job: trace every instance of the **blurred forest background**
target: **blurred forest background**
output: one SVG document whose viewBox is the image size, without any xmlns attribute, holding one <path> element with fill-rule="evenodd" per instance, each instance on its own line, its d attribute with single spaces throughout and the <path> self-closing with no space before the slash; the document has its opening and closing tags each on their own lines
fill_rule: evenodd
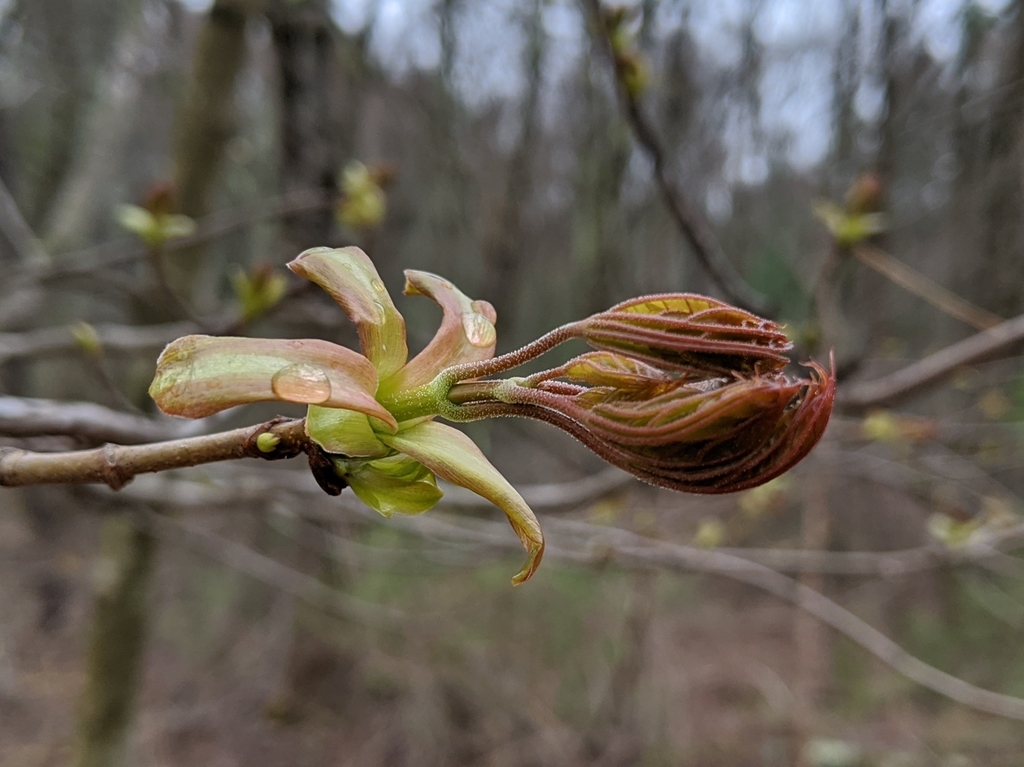
<svg viewBox="0 0 1024 767">
<path fill-rule="evenodd" d="M 466 427 L 536 509 L 551 542 L 542 569 L 525 587 L 508 586 L 522 552 L 497 510 L 453 489 L 424 517 L 382 520 L 347 494 L 335 499 L 318 492 L 302 462 L 224 464 L 140 478 L 118 493 L 93 487 L 0 490 L 0 760 L 6 765 L 345 765 L 372 767 L 639 765 L 874 767 L 1021 765 L 1024 746 L 1024 562 L 1013 552 L 1024 549 L 1024 377 L 1019 366 L 1024 314 L 1024 8 L 1009 0 L 640 0 L 621 12 L 563 0 L 0 0 L 0 444 L 55 450 L 253 424 L 281 408 L 254 406 L 194 426 L 157 418 L 145 393 L 162 345 L 195 330 L 357 341 L 341 310 L 282 268 L 307 246 L 359 244 L 397 296 L 403 267 L 435 271 L 498 308 L 499 352 L 630 296 L 671 291 L 707 292 L 784 319 L 802 357 L 837 355 L 841 399 L 823 443 L 792 473 L 751 492 L 716 498 L 677 495 L 628 481 L 560 433 L 533 423 L 494 422 Z M 399 299 L 414 348 L 431 338 L 439 315 L 428 301 Z"/>
</svg>

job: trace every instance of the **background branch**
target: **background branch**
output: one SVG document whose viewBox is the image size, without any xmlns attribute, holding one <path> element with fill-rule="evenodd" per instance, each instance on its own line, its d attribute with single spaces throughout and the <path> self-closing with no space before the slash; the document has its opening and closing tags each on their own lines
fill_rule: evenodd
<svg viewBox="0 0 1024 767">
<path fill-rule="evenodd" d="M 892 374 L 873 381 L 853 383 L 839 388 L 837 395 L 837 404 L 849 408 L 861 408 L 888 405 L 946 379 L 964 366 L 1015 355 L 1024 341 L 1024 314 L 949 346 Z"/>
<path fill-rule="evenodd" d="M 43 399 L 0 396 L 0 435 L 13 437 L 68 436 L 97 443 L 110 442 L 126 445 L 135 445 L 197 434 L 205 428 L 204 421 L 159 421 L 142 416 L 119 412 L 97 404 L 81 402 L 69 403 Z"/>
<path fill-rule="evenodd" d="M 913 269 L 879 248 L 866 244 L 861 244 L 854 247 L 852 251 L 855 257 L 863 263 L 946 314 L 955 318 L 979 330 L 985 330 L 1000 324 L 1003 320 L 998 316 L 974 305 Z"/>
<path fill-rule="evenodd" d="M 93 325 L 102 351 L 129 352 L 159 350 L 169 342 L 184 335 L 197 332 L 200 328 L 194 322 L 176 322 L 164 324 L 143 326 L 105 324 Z M 14 359 L 66 354 L 81 351 L 82 345 L 69 326 L 62 326 L 28 331 L 21 333 L 0 333 L 0 364 Z"/>
<path fill-rule="evenodd" d="M 6 184 L 0 179 L 0 230 L 11 245 L 20 262 L 29 266 L 45 266 L 51 264 L 51 257 L 24 218 L 14 198 Z"/>
<path fill-rule="evenodd" d="M 231 233 L 268 220 L 281 218 L 303 212 L 322 210 L 330 207 L 334 203 L 317 190 L 299 190 L 244 208 L 213 213 L 198 220 L 196 229 L 191 235 L 167 241 L 162 247 L 165 254 L 177 253 L 212 241 Z M 149 249 L 135 239 L 125 239 L 58 254 L 54 263 L 32 266 L 13 275 L 4 287 L 4 292 L 9 293 L 29 285 L 88 275 L 99 270 L 116 268 L 143 261 L 148 257 Z"/>
<path fill-rule="evenodd" d="M 751 560 L 747 550 L 708 550 L 662 541 L 621 529 L 575 521 L 549 518 L 544 521 L 549 538 L 545 558 L 600 568 L 612 562 L 631 569 L 711 573 L 750 585 L 791 603 L 840 632 L 898 672 L 929 689 L 966 706 L 1003 717 L 1024 721 L 1024 699 L 985 690 L 919 660 L 872 626 L 832 600 L 765 565 Z M 481 544 L 501 550 L 518 551 L 519 543 L 501 523 L 456 517 L 434 511 L 427 515 L 391 518 L 387 523 L 428 538 Z M 281 477 L 271 483 L 246 487 L 244 496 L 258 500 L 273 497 L 273 487 L 284 493 L 298 487 L 312 487 L 312 483 L 295 485 Z M 183 481 L 158 478 L 160 491 L 147 493 L 148 500 L 179 504 L 185 497 L 169 488 Z M 872 561 L 884 573 L 883 557 L 891 556 L 921 565 L 921 550 L 876 555 L 861 562 Z M 1008 531 L 1001 542 L 1019 544 L 1024 531 L 1020 528 Z M 794 562 L 807 555 L 823 559 L 836 554 L 825 552 L 792 552 Z M 987 557 L 994 548 L 990 543 L 973 547 L 971 556 Z M 376 520 L 375 513 L 356 504 L 346 505 L 350 510 Z M 243 494 L 229 491 L 223 496 L 237 501 Z M 191 499 L 201 505 L 211 499 L 199 495 Z M 781 559 L 781 552 L 772 552 L 766 558 Z M 331 498 L 332 509 L 336 509 L 338 501 Z M 799 563 L 806 573 L 808 561 Z"/>
</svg>

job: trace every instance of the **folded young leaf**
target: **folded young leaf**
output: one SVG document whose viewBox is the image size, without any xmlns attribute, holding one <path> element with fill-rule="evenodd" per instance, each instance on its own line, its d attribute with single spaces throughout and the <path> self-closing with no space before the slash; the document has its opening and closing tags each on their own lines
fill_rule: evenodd
<svg viewBox="0 0 1024 767">
<path fill-rule="evenodd" d="M 781 369 L 789 362 L 785 354 L 792 346 L 782 329 L 773 322 L 710 298 L 692 294 L 666 294 L 627 301 L 572 325 L 572 334 L 580 337 L 596 348 L 619 352 L 659 367 L 702 374 L 763 373 Z"/>
<path fill-rule="evenodd" d="M 168 414 L 194 418 L 204 417 L 234 406 L 260 401 L 282 401 L 353 410 L 378 418 L 392 429 L 397 429 L 396 419 L 373 398 L 377 385 L 377 373 L 366 358 L 349 349 L 320 339 L 288 340 L 191 335 L 178 339 L 167 346 L 158 359 L 156 374 L 148 392 L 161 409 Z"/>
</svg>

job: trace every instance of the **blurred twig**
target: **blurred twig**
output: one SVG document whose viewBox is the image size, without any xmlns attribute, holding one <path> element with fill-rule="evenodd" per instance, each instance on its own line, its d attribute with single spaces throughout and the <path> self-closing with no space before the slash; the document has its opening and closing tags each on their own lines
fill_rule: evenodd
<svg viewBox="0 0 1024 767">
<path fill-rule="evenodd" d="M 927 664 L 908 653 L 886 636 L 846 609 L 819 593 L 770 568 L 715 550 L 705 550 L 652 540 L 623 530 L 605 531 L 609 558 L 631 566 L 664 568 L 672 570 L 712 572 L 754 586 L 796 605 L 842 633 L 898 672 L 929 689 L 969 707 L 1007 718 L 1024 721 L 1024 699 L 985 690 Z M 563 521 L 558 526 L 570 524 Z"/>
<path fill-rule="evenodd" d="M 303 190 L 271 199 L 251 207 L 214 213 L 199 220 L 195 233 L 169 241 L 162 246 L 165 254 L 177 252 L 211 241 L 228 234 L 266 220 L 280 218 L 300 212 L 325 209 L 331 206 L 332 201 L 317 191 Z M 122 240 L 79 250 L 57 254 L 54 264 L 42 266 L 29 266 L 10 278 L 5 287 L 8 293 L 25 285 L 87 275 L 99 270 L 120 267 L 147 259 L 148 249 L 137 240 Z"/>
<path fill-rule="evenodd" d="M 797 609 L 793 629 L 794 655 L 798 671 L 794 686 L 793 726 L 797 744 L 797 752 L 802 756 L 806 744 L 814 731 L 815 713 L 819 710 L 830 664 L 830 638 L 825 627 L 807 609 Z M 830 528 L 829 490 L 830 478 L 827 471 L 819 470 L 804 480 L 802 527 L 802 544 L 805 550 L 825 552 L 829 544 Z M 821 572 L 805 571 L 799 575 L 799 586 L 819 594 L 824 590 L 825 580 Z"/>
<path fill-rule="evenodd" d="M 219 335 L 236 335 L 242 333 L 253 319 L 238 313 L 200 318 L 202 324 L 193 320 L 152 325 L 130 325 L 106 324 L 94 326 L 98 343 L 103 352 L 129 352 L 158 350 L 174 339 L 204 330 Z M 0 333 L 0 364 L 14 359 L 60 355 L 80 351 L 81 343 L 69 325 L 15 333 Z M 276 304 L 258 316 L 262 319 L 272 315 L 293 301 L 309 293 L 316 286 L 307 282 L 293 282 Z"/>
<path fill-rule="evenodd" d="M 1002 323 L 1002 318 L 972 304 L 880 249 L 867 244 L 859 244 L 852 248 L 853 255 L 864 264 L 930 304 L 944 313 L 974 327 L 978 330 L 986 330 Z"/>
<path fill-rule="evenodd" d="M 235 541 L 230 540 L 182 520 L 151 512 L 146 517 L 161 538 L 182 544 L 233 569 L 248 575 L 306 603 L 342 617 L 354 620 L 362 624 L 393 624 L 404 616 L 400 611 L 360 600 L 343 593 L 310 576 L 286 566 Z"/>
<path fill-rule="evenodd" d="M 725 254 L 711 226 L 668 176 L 666 154 L 654 128 L 642 110 L 636 95 L 622 80 L 611 43 L 607 35 L 600 0 L 582 0 L 591 18 L 595 41 L 613 65 L 616 90 L 621 107 L 636 139 L 652 163 L 656 186 L 675 225 L 688 243 L 697 259 L 730 301 L 760 314 L 770 316 L 774 311 L 766 299 L 747 284 Z"/>
<path fill-rule="evenodd" d="M 529 485 L 521 489 L 521 494 L 531 507 L 549 509 L 553 508 L 577 506 L 598 500 L 637 481 L 633 476 L 615 467 L 610 467 L 580 479 L 557 483 Z M 492 504 L 474 493 L 459 487 L 445 485 L 445 506 L 467 509 L 477 509 L 490 508 Z"/>
<path fill-rule="evenodd" d="M 754 586 L 801 608 L 846 636 L 901 674 L 937 693 L 974 709 L 1024 722 L 1024 699 L 984 690 L 932 666 L 909 654 L 893 641 L 842 606 L 774 569 L 724 551 L 701 549 L 653 539 L 624 530 L 565 520 L 550 519 L 545 523 L 553 535 L 546 550 L 547 558 L 594 566 L 606 566 L 611 561 L 630 568 L 712 573 Z M 518 549 L 519 543 L 500 523 L 477 520 L 462 520 L 441 514 L 434 513 L 415 517 L 393 518 L 389 523 L 428 537 L 450 536 L 456 540 L 471 541 L 503 549 Z M 160 478 L 163 486 L 183 481 Z M 163 492 L 161 496 L 168 500 L 174 494 Z"/>
<path fill-rule="evenodd" d="M 1024 342 L 1024 315 L 1020 315 L 947 347 L 894 373 L 876 380 L 846 385 L 838 388 L 837 403 L 848 408 L 863 408 L 887 405 L 938 382 L 957 372 L 961 367 L 1011 356 L 1016 353 Z"/>
<path fill-rule="evenodd" d="M 790 573 L 812 572 L 840 576 L 892 578 L 949 565 L 982 564 L 1024 545 L 1024 528 L 1023 524 L 979 534 L 962 546 L 950 548 L 938 542 L 901 550 L 870 552 L 847 552 L 795 549 L 723 548 L 717 550 L 732 557 Z M 297 495 L 307 500 L 326 498 L 310 476 L 301 472 L 283 471 L 275 473 L 240 471 L 227 477 L 206 476 L 202 482 L 172 478 L 165 475 L 140 477 L 133 485 L 120 491 L 121 495 L 149 503 L 178 506 L 211 508 L 242 503 L 255 503 L 289 495 Z M 408 527 L 417 534 L 454 541 L 469 542 L 515 550 L 515 540 L 508 540 L 506 527 L 501 523 L 466 518 L 441 510 L 447 508 L 464 509 L 461 499 L 450 505 L 448 488 L 437 511 L 413 518 L 396 517 L 387 524 Z M 602 560 L 604 527 L 592 525 L 580 528 L 578 523 L 547 517 L 544 525 L 557 533 L 546 548 L 546 556 L 558 558 L 562 537 L 557 534 L 563 522 L 569 526 L 562 532 L 588 553 L 585 559 L 577 552 L 574 561 L 596 565 Z M 567 482 L 567 491 L 557 491 L 558 485 L 525 485 L 517 488 L 524 498 L 533 498 L 531 506 L 542 510 L 544 495 L 557 500 L 556 506 L 563 506 L 569 494 L 568 488 L 577 487 L 580 481 Z M 335 516 L 339 499 L 330 499 L 330 516 Z M 303 505 L 303 515 L 316 514 L 315 506 Z M 580 504 L 590 503 L 598 498 L 581 496 Z M 350 507 L 359 514 L 365 507 L 353 502 Z M 377 520 L 374 512 L 367 512 L 367 518 Z"/>
<path fill-rule="evenodd" d="M 4 182 L 0 179 L 0 229 L 13 248 L 20 262 L 24 265 L 32 267 L 39 267 L 48 266 L 51 262 L 51 257 L 25 220 L 12 194 Z"/>
<path fill-rule="evenodd" d="M 176 338 L 200 330 L 193 322 L 176 322 L 157 325 L 139 326 L 108 324 L 95 326 L 98 341 L 103 351 L 126 352 L 157 350 Z M 0 333 L 0 364 L 14 359 L 73 353 L 81 350 L 81 344 L 69 326 L 63 326 L 29 331 L 22 333 Z"/>
<path fill-rule="evenodd" d="M 0 396 L 0 435 L 14 437 L 69 436 L 95 443 L 111 442 L 128 445 L 140 444 L 197 434 L 205 427 L 201 421 L 190 422 L 159 421 L 141 416 L 116 411 L 96 404 L 85 402 L 69 403 L 43 399 Z"/>
</svg>

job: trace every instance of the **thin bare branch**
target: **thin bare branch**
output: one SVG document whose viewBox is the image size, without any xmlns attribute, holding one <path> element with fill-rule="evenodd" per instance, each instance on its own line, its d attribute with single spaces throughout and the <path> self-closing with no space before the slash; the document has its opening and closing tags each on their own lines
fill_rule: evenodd
<svg viewBox="0 0 1024 767">
<path fill-rule="evenodd" d="M 587 523 L 553 519 L 546 522 L 550 535 L 546 557 L 592 566 L 603 566 L 615 562 L 630 568 L 712 573 L 754 586 L 799 607 L 851 639 L 899 673 L 943 696 L 974 709 L 1007 718 L 1024 721 L 1024 700 L 980 688 L 921 661 L 857 616 L 823 595 L 768 567 L 724 551 L 700 549 L 657 540 L 619 529 L 601 527 Z M 428 537 L 467 541 L 510 550 L 518 548 L 518 543 L 500 523 L 462 519 L 432 512 L 424 516 L 395 518 L 387 522 Z"/>
<path fill-rule="evenodd" d="M 597 500 L 637 482 L 633 476 L 615 467 L 610 467 L 580 479 L 557 483 L 529 485 L 519 488 L 521 495 L 533 509 L 551 509 L 577 506 Z M 489 509 L 493 504 L 468 490 L 455 486 L 445 485 L 444 505 L 464 509 Z"/>
<path fill-rule="evenodd" d="M 294 456 L 306 450 L 309 444 L 304 429 L 304 420 L 277 419 L 267 423 L 220 433 L 139 445 L 109 445 L 91 450 L 55 453 L 41 453 L 14 448 L 0 448 L 0 486 L 104 483 L 115 489 L 122 487 L 139 474 L 162 471 L 248 457 L 274 459 Z M 269 454 L 259 450 L 255 438 L 268 431 L 281 440 Z"/>
<path fill-rule="evenodd" d="M 1008 357 L 1017 353 L 1024 342 L 1024 314 L 949 346 L 892 374 L 873 381 L 862 382 L 839 387 L 836 403 L 847 408 L 864 408 L 888 405 L 945 379 L 964 366 Z"/>
<path fill-rule="evenodd" d="M 642 110 L 637 98 L 621 79 L 610 42 L 605 31 L 600 0 L 583 0 L 591 18 L 595 41 L 613 66 L 616 90 L 620 105 L 637 141 L 652 163 L 656 186 L 675 225 L 690 246 L 696 258 L 719 288 L 731 302 L 762 315 L 770 316 L 774 311 L 766 299 L 749 286 L 725 254 L 711 226 L 701 213 L 688 201 L 680 189 L 669 177 L 665 152 L 653 126 Z"/>
<path fill-rule="evenodd" d="M 0 179 L 0 230 L 13 248 L 20 262 L 27 266 L 41 267 L 51 264 L 51 257 L 25 220 L 12 194 L 4 182 Z"/>
<path fill-rule="evenodd" d="M 330 206 L 333 202 L 316 191 L 304 190 L 275 198 L 252 207 L 215 213 L 201 219 L 194 234 L 169 241 L 163 245 L 164 253 L 174 253 L 202 244 L 263 221 L 287 216 L 306 211 L 321 210 Z M 145 260 L 149 251 L 143 244 L 134 239 L 126 239 L 56 255 L 56 262 L 51 265 L 36 265 L 11 278 L 4 292 L 10 292 L 26 285 L 88 275 L 99 270 L 120 267 Z"/>
<path fill-rule="evenodd" d="M 863 620 L 830 599 L 769 568 L 717 551 L 708 551 L 659 542 L 650 545 L 641 537 L 625 531 L 615 531 L 614 558 L 631 564 L 662 567 L 673 570 L 713 572 L 756 587 L 794 604 L 840 632 L 901 674 L 936 693 L 974 709 L 1010 719 L 1024 721 L 1024 699 L 985 690 L 921 661 Z"/>
<path fill-rule="evenodd" d="M 103 324 L 94 326 L 101 351 L 120 353 L 149 352 L 161 349 L 170 342 L 182 336 L 203 331 L 218 335 L 241 335 L 252 320 L 237 312 L 226 312 L 193 320 L 150 325 Z M 14 333 L 0 333 L 0 364 L 16 359 L 43 357 L 73 353 L 81 351 L 81 344 L 69 325 Z M 276 304 L 260 315 L 260 320 L 270 317 L 309 293 L 315 286 L 307 282 L 293 282 Z M 306 321 L 316 321 L 315 317 Z"/>
<path fill-rule="evenodd" d="M 181 544 L 234 570 L 241 572 L 302 601 L 330 613 L 365 624 L 380 625 L 393 625 L 404 617 L 400 611 L 360 600 L 331 587 L 315 578 L 288 567 L 237 542 L 225 538 L 182 520 L 151 512 L 145 517 L 161 538 Z"/>
<path fill-rule="evenodd" d="M 720 548 L 720 552 L 787 573 L 811 572 L 837 576 L 892 578 L 949 565 L 987 564 L 1002 560 L 1004 553 L 1024 547 L 1024 524 L 1003 529 L 980 532 L 963 546 L 947 547 L 937 542 L 901 550 L 848 552 L 794 549 Z M 303 514 L 315 514 L 315 507 L 306 502 L 327 499 L 309 474 L 294 471 L 256 472 L 245 470 L 225 476 L 205 476 L 201 482 L 158 476 L 143 477 L 120 494 L 147 503 L 182 507 L 209 508 L 256 503 L 283 496 L 301 496 L 304 500 Z M 471 541 L 515 550 L 515 540 L 507 540 L 505 525 L 469 519 L 441 511 L 447 509 L 462 511 L 479 506 L 448 485 L 437 511 L 413 518 L 396 518 L 387 524 L 409 525 L 417 533 L 462 541 Z M 605 470 L 585 479 L 558 484 L 523 485 L 517 488 L 535 510 L 578 507 L 615 492 L 617 488 L 611 486 L 601 497 L 578 491 L 588 485 L 595 486 L 607 476 L 610 485 L 611 471 Z M 581 547 L 590 551 L 596 562 L 601 556 L 600 535 L 606 528 L 592 525 L 587 528 L 588 538 L 581 540 L 577 529 L 568 531 Z M 560 543 L 559 520 L 548 516 L 543 524 L 557 534 L 549 541 L 546 556 Z M 346 503 L 346 496 L 329 500 L 331 519 L 340 503 L 359 513 L 366 508 L 357 502 Z M 371 511 L 367 518 L 378 519 Z"/>
<path fill-rule="evenodd" d="M 944 313 L 973 327 L 977 330 L 986 330 L 1002 323 L 1002 318 L 972 304 L 880 249 L 866 244 L 862 244 L 853 248 L 853 255 L 864 264 L 930 304 Z"/>
</svg>

